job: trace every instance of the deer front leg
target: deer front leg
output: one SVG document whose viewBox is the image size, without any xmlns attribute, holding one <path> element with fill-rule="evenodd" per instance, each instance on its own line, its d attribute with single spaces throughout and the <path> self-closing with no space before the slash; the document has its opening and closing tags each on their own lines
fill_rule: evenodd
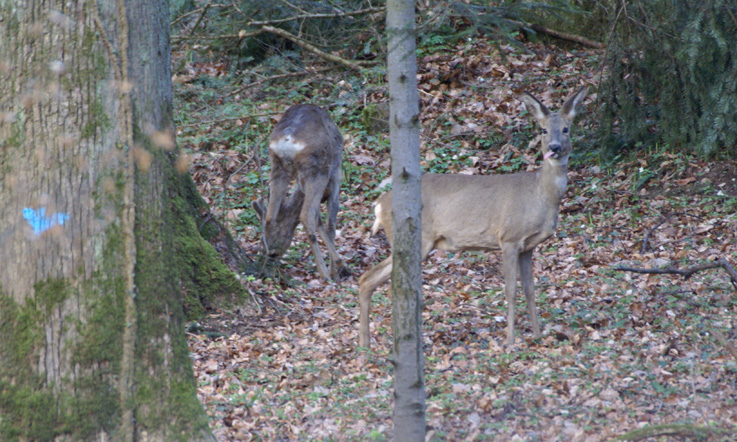
<svg viewBox="0 0 737 442">
<path fill-rule="evenodd" d="M 322 228 L 319 216 L 320 203 L 327 183 L 327 177 L 323 177 L 318 172 L 303 181 L 303 185 L 305 196 L 305 200 L 300 214 L 300 218 L 305 228 L 315 259 L 318 271 L 324 280 L 330 280 L 324 258 L 319 248 L 317 237 L 318 229 Z"/>
<path fill-rule="evenodd" d="M 392 267 L 392 257 L 390 256 L 362 275 L 359 281 L 359 346 L 365 348 L 370 348 L 370 332 L 369 323 L 370 317 L 371 297 L 376 288 L 391 277 Z"/>
<path fill-rule="evenodd" d="M 535 302 L 533 273 L 532 254 L 532 250 L 526 252 L 522 252 L 519 256 L 519 261 L 520 277 L 527 304 L 528 311 L 532 325 L 534 337 L 538 339 L 541 335 L 536 306 Z"/>
<path fill-rule="evenodd" d="M 502 244 L 502 251 L 503 269 L 505 284 L 505 295 L 508 308 L 508 313 L 507 318 L 508 322 L 507 333 L 507 341 L 508 345 L 513 346 L 515 341 L 514 331 L 515 313 L 515 299 L 517 284 L 517 274 L 519 263 L 519 250 L 517 246 L 513 244 Z"/>
</svg>

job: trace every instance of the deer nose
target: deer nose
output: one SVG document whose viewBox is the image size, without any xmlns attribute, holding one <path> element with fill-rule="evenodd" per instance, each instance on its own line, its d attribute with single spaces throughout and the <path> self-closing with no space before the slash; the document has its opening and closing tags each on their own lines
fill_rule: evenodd
<svg viewBox="0 0 737 442">
<path fill-rule="evenodd" d="M 561 145 L 557 143 L 553 144 L 551 144 L 548 146 L 548 150 L 556 154 L 560 152 L 561 150 Z"/>
</svg>

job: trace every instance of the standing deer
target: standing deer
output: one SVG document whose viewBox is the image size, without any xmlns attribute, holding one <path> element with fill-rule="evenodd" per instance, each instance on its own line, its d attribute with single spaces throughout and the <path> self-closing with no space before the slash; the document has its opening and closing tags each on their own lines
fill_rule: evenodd
<svg viewBox="0 0 737 442">
<path fill-rule="evenodd" d="M 325 110 L 313 105 L 294 105 L 286 111 L 271 133 L 269 143 L 269 154 L 271 163 L 270 186 L 268 206 L 264 212 L 263 200 L 253 201 L 253 207 L 263 224 L 263 245 L 268 258 L 275 259 L 282 255 L 290 246 L 297 224 L 301 221 L 308 236 L 319 273 L 323 279 L 338 279 L 345 270 L 342 260 L 335 247 L 335 231 L 339 201 L 341 159 L 343 147 L 343 138 L 338 128 Z M 330 274 L 327 268 L 317 240 L 317 231 L 322 238 L 330 257 Z M 323 224 L 320 213 L 320 205 L 324 200 L 327 206 L 327 227 Z M 288 196 L 289 184 L 296 178 L 297 188 Z"/>
<path fill-rule="evenodd" d="M 535 247 L 553 235 L 556 228 L 560 203 L 567 184 L 567 165 L 571 150 L 570 127 L 587 91 L 585 86 L 573 94 L 565 103 L 559 112 L 553 112 L 530 94 L 523 92 L 519 97 L 542 128 L 543 165 L 538 171 L 499 175 L 424 174 L 421 181 L 422 207 L 421 255 L 424 259 L 432 249 L 451 251 L 478 250 L 501 250 L 508 316 L 507 343 L 514 346 L 514 308 L 518 274 L 521 280 L 535 337 L 541 337 L 534 297 L 532 254 Z M 369 316 L 371 297 L 376 288 L 391 277 L 392 261 L 391 256 L 362 275 L 359 282 L 359 345 L 367 349 L 370 345 Z M 375 205 L 376 220 L 371 231 L 374 235 L 383 225 L 391 245 L 392 241 L 392 191 L 379 197 Z"/>
</svg>

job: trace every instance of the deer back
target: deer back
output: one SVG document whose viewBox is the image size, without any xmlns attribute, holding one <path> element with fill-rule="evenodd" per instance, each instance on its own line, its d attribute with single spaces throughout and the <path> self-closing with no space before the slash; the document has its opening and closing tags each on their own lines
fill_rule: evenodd
<svg viewBox="0 0 737 442">
<path fill-rule="evenodd" d="M 339 173 L 343 146 L 342 136 L 337 126 L 326 111 L 316 105 L 294 105 L 288 109 L 276 125 L 270 136 L 269 147 L 270 157 L 278 159 L 276 167 L 284 167 L 292 178 L 299 175 L 304 179 L 316 173 Z"/>
</svg>

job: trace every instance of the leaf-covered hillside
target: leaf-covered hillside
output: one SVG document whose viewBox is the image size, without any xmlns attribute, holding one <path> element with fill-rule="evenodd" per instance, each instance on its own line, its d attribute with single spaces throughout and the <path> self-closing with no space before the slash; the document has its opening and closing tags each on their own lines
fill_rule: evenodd
<svg viewBox="0 0 737 442">
<path fill-rule="evenodd" d="M 687 152 L 670 153 L 658 146 L 644 146 L 640 152 L 609 167 L 584 135 L 597 123 L 600 52 L 569 45 L 527 43 L 518 48 L 476 38 L 422 49 L 418 55 L 422 116 L 423 168 L 437 172 L 487 174 L 536 169 L 539 165 L 535 128 L 514 93 L 524 87 L 555 109 L 573 89 L 589 84 L 590 92 L 574 133 L 574 154 L 557 234 L 535 251 L 536 290 L 544 337 L 533 341 L 522 297 L 518 297 L 518 330 L 524 341 L 514 352 L 502 347 L 507 323 L 498 253 L 432 254 L 423 267 L 428 440 L 603 441 L 636 429 L 663 435 L 660 440 L 735 440 L 737 413 L 737 292 L 725 267 L 696 272 L 687 280 L 675 274 L 642 274 L 614 269 L 619 266 L 646 269 L 686 269 L 722 258 L 733 266 L 737 263 L 737 164 L 731 160 L 707 162 Z M 242 282 L 260 306 L 213 312 L 201 323 L 206 333 L 189 335 L 200 395 L 219 440 L 392 440 L 391 304 L 383 289 L 373 297 L 372 353 L 357 353 L 357 283 L 359 276 L 389 252 L 384 236 L 369 237 L 373 203 L 389 170 L 388 135 L 379 118 L 387 98 L 380 69 L 350 73 L 316 58 L 303 60 L 310 74 L 240 85 L 238 71 L 227 59 L 197 62 L 193 45 L 182 45 L 175 51 L 178 142 L 193 158 L 191 172 L 216 217 L 230 226 L 240 244 L 257 259 L 261 229 L 249 203 L 263 192 L 269 172 L 264 142 L 280 112 L 296 102 L 310 102 L 328 108 L 346 138 L 338 246 L 353 275 L 341 284 L 320 282 L 302 231 L 272 277 L 242 275 Z"/>
</svg>

